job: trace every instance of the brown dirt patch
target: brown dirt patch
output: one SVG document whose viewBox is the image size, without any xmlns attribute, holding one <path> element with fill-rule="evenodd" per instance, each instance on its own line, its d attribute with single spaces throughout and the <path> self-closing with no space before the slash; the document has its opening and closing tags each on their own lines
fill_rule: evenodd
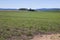
<svg viewBox="0 0 60 40">
<path fill-rule="evenodd" d="M 46 34 L 42 35 L 38 34 L 40 35 L 36 35 L 33 37 L 34 38 L 30 40 L 60 40 L 60 34 Z"/>
</svg>

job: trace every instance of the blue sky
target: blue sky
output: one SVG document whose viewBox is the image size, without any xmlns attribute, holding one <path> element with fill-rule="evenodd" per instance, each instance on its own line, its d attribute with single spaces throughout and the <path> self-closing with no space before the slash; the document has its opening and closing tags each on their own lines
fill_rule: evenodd
<svg viewBox="0 0 60 40">
<path fill-rule="evenodd" d="M 60 8 L 60 0 L 0 0 L 0 8 Z"/>
</svg>

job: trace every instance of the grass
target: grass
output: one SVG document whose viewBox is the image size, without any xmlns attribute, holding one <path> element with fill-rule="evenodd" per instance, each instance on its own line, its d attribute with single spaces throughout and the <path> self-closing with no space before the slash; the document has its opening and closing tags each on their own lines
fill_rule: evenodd
<svg viewBox="0 0 60 40">
<path fill-rule="evenodd" d="M 60 12 L 36 12 L 38 11 L 34 12 L 32 12 L 28 11 L 30 12 L 26 11 L 0 11 L 0 39 L 3 40 L 8 39 L 6 38 L 11 38 L 13 36 L 20 36 L 24 34 L 25 35 L 30 36 L 31 34 L 31 36 L 36 33 L 47 32 L 60 32 Z"/>
</svg>

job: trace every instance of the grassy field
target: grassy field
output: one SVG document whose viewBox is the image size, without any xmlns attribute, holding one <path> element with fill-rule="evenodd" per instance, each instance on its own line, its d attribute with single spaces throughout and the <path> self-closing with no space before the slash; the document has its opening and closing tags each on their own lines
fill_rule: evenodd
<svg viewBox="0 0 60 40">
<path fill-rule="evenodd" d="M 34 12 L 32 12 L 28 11 L 30 12 L 26 11 L 0 11 L 0 40 L 7 40 L 12 37 L 13 39 L 14 35 L 16 37 L 23 35 L 32 36 L 34 34 L 42 33 L 49 32 L 60 32 L 60 12 L 36 12 L 38 11 Z"/>
</svg>

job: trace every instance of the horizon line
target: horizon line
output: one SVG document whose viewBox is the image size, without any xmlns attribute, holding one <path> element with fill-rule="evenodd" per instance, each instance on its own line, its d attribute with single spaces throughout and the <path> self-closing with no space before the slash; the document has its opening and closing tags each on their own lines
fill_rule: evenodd
<svg viewBox="0 0 60 40">
<path fill-rule="evenodd" d="M 1 9 L 21 9 L 19 8 L 0 8 Z M 52 9 L 50 8 L 31 8 L 32 9 Z M 27 9 L 31 9 L 29 8 L 27 8 Z M 59 7 L 59 9 L 60 9 L 60 8 Z"/>
</svg>

